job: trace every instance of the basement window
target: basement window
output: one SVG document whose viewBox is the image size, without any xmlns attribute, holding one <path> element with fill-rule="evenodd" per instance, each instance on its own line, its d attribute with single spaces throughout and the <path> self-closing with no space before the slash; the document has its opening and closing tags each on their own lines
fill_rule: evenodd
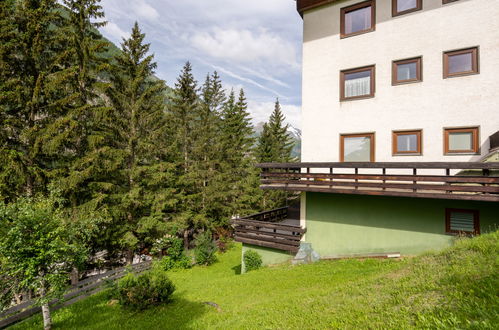
<svg viewBox="0 0 499 330">
<path fill-rule="evenodd" d="M 479 215 L 479 210 L 462 209 L 458 209 L 446 208 L 446 234 L 459 234 L 476 235 L 480 234 Z"/>
<path fill-rule="evenodd" d="M 347 7 L 341 9 L 341 38 L 357 35 L 375 30 L 375 0 L 369 0 Z"/>
</svg>

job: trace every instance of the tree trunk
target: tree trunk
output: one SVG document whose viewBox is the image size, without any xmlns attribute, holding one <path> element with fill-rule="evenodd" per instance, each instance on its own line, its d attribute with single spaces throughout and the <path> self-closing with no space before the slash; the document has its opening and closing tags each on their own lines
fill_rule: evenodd
<svg viewBox="0 0 499 330">
<path fill-rule="evenodd" d="M 52 325 L 50 311 L 48 303 L 42 305 L 42 312 L 43 318 L 44 330 L 50 330 Z"/>
<path fill-rule="evenodd" d="M 128 265 L 132 265 L 133 263 L 134 255 L 134 251 L 132 250 L 127 250 L 126 253 L 126 264 Z"/>
<path fill-rule="evenodd" d="M 189 230 L 187 229 L 185 230 L 184 231 L 183 237 L 184 239 L 184 250 L 188 250 L 189 246 Z"/>
</svg>

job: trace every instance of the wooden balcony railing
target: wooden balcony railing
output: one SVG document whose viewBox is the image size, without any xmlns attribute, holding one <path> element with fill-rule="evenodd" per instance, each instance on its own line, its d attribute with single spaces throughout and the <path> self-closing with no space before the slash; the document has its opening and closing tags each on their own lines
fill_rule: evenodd
<svg viewBox="0 0 499 330">
<path fill-rule="evenodd" d="M 278 222 L 287 219 L 288 215 L 288 207 L 281 207 L 283 208 L 273 209 L 275 210 L 266 211 L 258 213 L 248 216 L 246 216 L 241 219 L 258 221 L 271 222 Z"/>
<path fill-rule="evenodd" d="M 232 224 L 235 230 L 235 240 L 239 242 L 282 250 L 296 253 L 299 249 L 301 239 L 306 229 L 296 226 L 276 222 L 278 218 L 282 218 L 287 212 L 287 208 L 273 210 L 246 217 L 232 220 Z M 275 217 L 265 217 L 275 222 L 264 221 L 255 219 L 261 218 L 263 214 L 268 215 L 275 215 Z"/>
<path fill-rule="evenodd" d="M 499 202 L 499 162 L 485 163 L 458 162 L 454 163 L 434 162 L 406 163 L 359 163 L 267 163 L 256 165 L 262 169 L 261 189 L 319 192 L 349 194 L 374 195 L 446 199 L 469 200 Z"/>
</svg>

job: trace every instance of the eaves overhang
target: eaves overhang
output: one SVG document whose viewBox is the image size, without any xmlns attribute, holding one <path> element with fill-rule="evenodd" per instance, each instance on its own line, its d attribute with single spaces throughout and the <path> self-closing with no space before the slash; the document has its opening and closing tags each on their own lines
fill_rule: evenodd
<svg viewBox="0 0 499 330">
<path fill-rule="evenodd" d="M 297 10 L 302 17 L 303 17 L 303 13 L 308 10 L 312 9 L 329 4 L 341 1 L 342 0 L 297 0 Z"/>
</svg>

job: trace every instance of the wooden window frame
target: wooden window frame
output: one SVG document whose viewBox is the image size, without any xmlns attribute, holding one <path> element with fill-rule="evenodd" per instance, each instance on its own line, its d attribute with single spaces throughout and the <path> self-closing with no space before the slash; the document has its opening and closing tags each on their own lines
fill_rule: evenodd
<svg viewBox="0 0 499 330">
<path fill-rule="evenodd" d="M 475 155 L 480 154 L 479 135 L 479 127 L 463 127 L 465 128 L 459 127 L 461 128 L 444 128 L 444 155 L 452 155 L 473 154 Z M 449 133 L 472 133 L 473 139 L 473 148 L 468 150 L 449 150 Z"/>
<path fill-rule="evenodd" d="M 470 209 L 462 209 L 450 208 L 446 208 L 445 211 L 445 228 L 446 234 L 459 235 L 459 234 L 478 235 L 480 234 L 480 225 L 479 212 L 478 210 Z M 473 214 L 473 218 L 474 230 L 473 232 L 469 232 L 461 231 L 451 230 L 451 213 L 453 212 L 469 213 Z"/>
<path fill-rule="evenodd" d="M 422 131 L 423 130 L 420 129 L 416 130 L 402 130 L 392 131 L 392 155 L 395 156 L 421 156 L 422 154 Z M 414 151 L 398 151 L 397 137 L 400 135 L 416 135 L 417 137 L 417 151 L 413 152 Z"/>
<path fill-rule="evenodd" d="M 394 17 L 404 15 L 413 12 L 417 11 L 422 10 L 423 6 L 422 1 L 424 0 L 416 0 L 416 7 L 414 8 L 402 11 L 398 11 L 398 0 L 392 0 L 392 17 Z"/>
<path fill-rule="evenodd" d="M 369 133 L 364 133 L 344 134 L 340 134 L 340 162 L 345 162 L 344 157 L 345 146 L 344 143 L 345 138 L 358 137 L 369 137 L 370 139 L 370 160 L 365 162 L 375 162 L 375 134 L 376 133 L 373 132 Z"/>
<path fill-rule="evenodd" d="M 348 69 L 340 71 L 340 101 L 346 101 L 362 99 L 371 98 L 375 97 L 375 65 L 368 65 L 370 66 L 359 67 L 361 68 Z M 345 75 L 347 74 L 361 72 L 365 71 L 370 71 L 371 73 L 370 90 L 370 94 L 350 97 L 345 97 Z"/>
<path fill-rule="evenodd" d="M 458 1 L 459 0 L 442 0 L 442 4 L 446 4 Z"/>
<path fill-rule="evenodd" d="M 340 37 L 341 39 L 358 35 L 366 33 L 375 31 L 376 21 L 376 0 L 367 0 L 347 7 L 341 8 L 340 21 Z M 360 9 L 367 7 L 371 7 L 371 27 L 365 30 L 359 31 L 352 33 L 346 34 L 345 31 L 345 15 L 349 12 Z"/>
<path fill-rule="evenodd" d="M 449 78 L 463 76 L 479 74 L 479 47 L 470 47 L 470 48 L 448 51 L 443 52 L 443 75 L 444 79 Z M 472 70 L 468 71 L 453 73 L 449 73 L 449 58 L 450 56 L 466 54 L 471 52 L 472 56 Z"/>
<path fill-rule="evenodd" d="M 396 60 L 392 62 L 392 86 L 399 85 L 413 83 L 422 81 L 422 56 L 418 56 L 420 57 L 409 58 L 411 59 Z M 398 70 L 397 72 L 398 65 L 404 64 L 408 64 L 409 63 L 416 63 L 416 78 L 412 79 L 402 80 L 398 80 Z"/>
</svg>

